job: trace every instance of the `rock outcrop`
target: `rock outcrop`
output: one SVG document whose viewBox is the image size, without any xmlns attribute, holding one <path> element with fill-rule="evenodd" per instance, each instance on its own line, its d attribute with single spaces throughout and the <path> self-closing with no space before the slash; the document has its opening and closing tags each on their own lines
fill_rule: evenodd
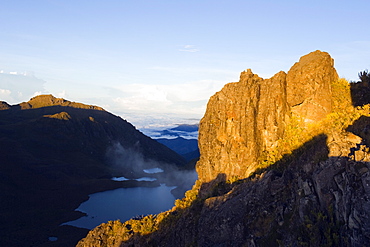
<svg viewBox="0 0 370 247">
<path fill-rule="evenodd" d="M 0 102 L 0 110 L 5 110 L 10 108 L 11 107 L 7 102 L 1 101 Z"/>
<path fill-rule="evenodd" d="M 230 177 L 237 176 L 241 178 L 246 177 L 255 169 L 258 160 L 264 149 L 273 149 L 276 145 L 276 141 L 284 135 L 284 131 L 286 119 L 289 115 L 289 106 L 286 99 L 286 73 L 280 72 L 270 79 L 265 80 L 248 70 L 241 73 L 240 82 L 227 84 L 222 90 L 211 97 L 207 106 L 207 110 L 200 124 L 199 137 L 199 145 L 201 156 L 197 166 L 198 177 L 201 182 L 208 182 L 216 178 L 218 174 L 223 173 Z"/>
<path fill-rule="evenodd" d="M 280 72 L 269 79 L 263 79 L 248 70 L 241 73 L 239 82 L 227 84 L 222 90 L 210 98 L 205 115 L 200 124 L 199 143 L 201 157 L 197 164 L 198 180 L 192 190 L 188 191 L 184 199 L 176 201 L 176 205 L 171 211 L 122 223 L 117 221 L 105 223 L 91 231 L 77 246 L 254 246 L 370 246 L 370 153 L 369 149 L 370 105 L 354 108 L 351 103 L 350 87 L 347 81 L 338 78 L 331 57 L 325 52 L 315 51 L 303 57 L 286 73 Z"/>
<path fill-rule="evenodd" d="M 265 153 L 276 149 L 278 145 L 278 140 L 284 137 L 285 129 L 292 117 L 298 118 L 304 123 L 317 122 L 330 113 L 332 108 L 331 83 L 338 79 L 333 60 L 328 53 L 316 51 L 302 57 L 287 73 L 280 72 L 269 79 L 263 79 L 252 73 L 250 69 L 241 73 L 239 82 L 227 84 L 222 90 L 211 97 L 207 106 L 207 110 L 200 124 L 199 143 L 201 158 L 197 166 L 197 170 L 200 182 L 208 182 L 216 178 L 219 173 L 224 173 L 228 178 L 233 177 L 244 178 L 253 172 Z"/>
<path fill-rule="evenodd" d="M 331 83 L 339 79 L 334 66 L 334 61 L 328 53 L 316 51 L 300 58 L 299 62 L 295 63 L 289 71 L 287 75 L 286 89 L 287 91 L 287 100 L 292 112 L 298 116 L 303 118 L 304 122 L 309 123 L 319 121 L 332 111 L 332 96 Z"/>
</svg>

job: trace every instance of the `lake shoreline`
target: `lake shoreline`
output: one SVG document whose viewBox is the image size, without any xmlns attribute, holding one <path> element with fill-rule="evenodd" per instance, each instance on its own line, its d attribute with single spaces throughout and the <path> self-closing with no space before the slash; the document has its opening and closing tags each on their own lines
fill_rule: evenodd
<svg viewBox="0 0 370 247">
<path fill-rule="evenodd" d="M 95 179 L 84 181 L 73 186 L 71 185 L 55 190 L 51 193 L 49 190 L 30 193 L 23 193 L 22 197 L 18 199 L 20 205 L 17 213 L 10 211 L 3 213 L 3 217 L 8 221 L 19 222 L 20 227 L 12 229 L 13 234 L 22 235 L 17 239 L 18 243 L 13 246 L 20 246 L 25 243 L 33 246 L 48 247 L 46 246 L 57 247 L 75 246 L 79 240 L 86 236 L 89 229 L 63 225 L 62 224 L 69 221 L 75 220 L 85 215 L 85 214 L 76 210 L 82 203 L 88 200 L 90 194 L 122 188 L 145 187 L 156 187 L 161 185 L 156 181 L 152 182 L 131 180 L 129 181 L 113 181 L 110 179 Z M 50 241 L 49 237 L 57 238 L 57 241 Z M 8 235 L 9 241 L 15 238 L 11 235 Z M 29 201 L 35 201 L 35 204 L 28 204 Z M 25 223 L 29 225 L 26 227 L 22 226 Z M 42 202 L 43 206 L 39 207 Z M 30 206 L 27 209 L 26 205 Z"/>
<path fill-rule="evenodd" d="M 91 230 L 101 224 L 109 221 L 120 220 L 123 222 L 140 215 L 158 214 L 159 213 L 171 209 L 174 205 L 176 198 L 171 192 L 176 186 L 168 186 L 164 184 L 160 184 L 160 186 L 150 187 L 137 187 L 121 188 L 90 194 L 88 200 L 80 204 L 80 205 L 75 211 L 80 212 L 79 219 L 74 220 L 63 223 L 62 225 L 68 225 Z"/>
</svg>

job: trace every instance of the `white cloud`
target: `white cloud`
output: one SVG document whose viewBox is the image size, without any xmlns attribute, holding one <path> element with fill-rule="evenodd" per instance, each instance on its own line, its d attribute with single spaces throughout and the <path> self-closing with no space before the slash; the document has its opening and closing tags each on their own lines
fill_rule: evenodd
<svg viewBox="0 0 370 247">
<path fill-rule="evenodd" d="M 12 101 L 14 100 L 11 95 L 11 91 L 7 89 L 1 89 L 0 87 L 0 101 L 4 101 L 8 103 L 10 102 L 14 102 Z"/>
<path fill-rule="evenodd" d="M 56 96 L 59 98 L 65 98 L 66 96 L 66 92 L 64 89 L 63 91 L 56 93 Z"/>
<path fill-rule="evenodd" d="M 121 90 L 121 91 L 130 96 L 124 97 L 118 97 L 114 99 L 114 102 L 119 104 L 123 109 L 133 111 L 143 111 L 152 112 L 150 111 L 159 112 L 167 108 L 171 103 L 167 98 L 167 92 L 159 86 L 154 85 L 134 84 L 129 85 L 125 85 Z"/>
<path fill-rule="evenodd" d="M 213 94 L 221 89 L 224 84 L 225 83 L 221 81 L 204 80 L 184 84 L 172 85 L 158 85 L 136 84 L 127 85 L 117 88 L 117 91 L 122 91 L 122 96 L 115 97 L 111 109 L 117 112 L 123 112 L 127 111 L 134 112 L 161 113 L 168 113 L 203 116 L 208 100 Z"/>
<path fill-rule="evenodd" d="M 3 96 L 9 96 L 11 93 L 11 91 L 6 89 L 0 89 L 0 94 Z"/>
<path fill-rule="evenodd" d="M 41 91 L 38 91 L 34 92 L 32 97 L 33 97 L 43 94 Z"/>
<path fill-rule="evenodd" d="M 179 49 L 179 51 L 186 52 L 197 52 L 201 50 L 197 49 L 194 45 L 186 45 L 181 49 Z"/>
</svg>

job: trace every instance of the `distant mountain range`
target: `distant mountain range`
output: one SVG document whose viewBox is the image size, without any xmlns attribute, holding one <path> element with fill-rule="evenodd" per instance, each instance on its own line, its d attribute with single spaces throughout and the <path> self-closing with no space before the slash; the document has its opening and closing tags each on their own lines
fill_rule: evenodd
<svg viewBox="0 0 370 247">
<path fill-rule="evenodd" d="M 82 214 L 74 211 L 80 203 L 87 199 L 89 194 L 121 187 L 146 186 L 157 186 L 159 182 L 149 182 L 132 180 L 126 181 L 111 181 L 112 176 L 124 176 L 128 178 L 136 178 L 142 176 L 143 169 L 158 168 L 165 170 L 185 169 L 186 160 L 170 149 L 138 131 L 131 124 L 99 107 L 72 102 L 49 95 L 42 95 L 33 98 L 29 101 L 14 105 L 1 101 L 0 108 L 0 246 L 57 246 L 57 243 L 49 242 L 48 237 L 58 235 L 58 245 L 63 246 L 70 246 L 87 233 L 87 229 L 81 229 L 70 226 L 60 226 L 61 223 L 79 218 Z"/>
<path fill-rule="evenodd" d="M 198 135 L 199 123 L 195 124 L 179 124 L 175 127 L 171 127 L 166 129 L 161 128 L 159 129 L 145 129 L 145 133 L 146 133 L 157 141 L 165 145 L 174 151 L 182 156 L 185 160 L 189 162 L 189 161 L 198 159 L 200 155 L 198 145 L 198 140 L 197 142 Z"/>
<path fill-rule="evenodd" d="M 199 152 L 198 143 L 197 139 L 187 139 L 180 137 L 178 137 L 174 139 L 169 139 L 163 138 L 155 139 L 159 142 L 165 145 L 182 156 L 183 157 L 188 161 L 199 158 L 200 154 Z"/>
<path fill-rule="evenodd" d="M 197 139 L 198 137 L 198 133 L 199 123 L 195 123 L 197 124 L 173 124 L 177 127 L 173 127 L 173 125 L 170 127 L 147 128 L 141 130 L 147 135 L 155 139 L 165 138 L 166 139 L 176 139 L 174 138 L 181 137 L 187 139 Z"/>
</svg>

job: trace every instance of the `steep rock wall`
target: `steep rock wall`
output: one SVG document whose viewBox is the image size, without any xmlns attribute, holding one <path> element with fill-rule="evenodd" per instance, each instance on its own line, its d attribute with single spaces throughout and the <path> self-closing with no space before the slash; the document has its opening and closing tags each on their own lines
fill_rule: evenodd
<svg viewBox="0 0 370 247">
<path fill-rule="evenodd" d="M 287 100 L 292 112 L 303 118 L 304 122 L 308 123 L 317 121 L 325 117 L 329 112 L 330 114 L 332 108 L 331 85 L 332 82 L 337 80 L 338 76 L 334 66 L 334 61 L 327 52 L 316 51 L 300 58 L 299 62 L 295 63 L 288 72 L 286 80 L 287 89 Z"/>
<path fill-rule="evenodd" d="M 241 73 L 239 82 L 227 84 L 222 90 L 211 97 L 208 103 L 206 112 L 200 124 L 199 135 L 199 143 L 201 158 L 197 165 L 198 179 L 203 183 L 214 179 L 221 173 L 225 174 L 229 179 L 233 177 L 245 178 L 255 170 L 264 153 L 275 149 L 279 139 L 283 138 L 286 126 L 292 116 L 302 119 L 303 123 L 310 123 L 318 121 L 331 112 L 331 83 L 338 79 L 333 60 L 327 52 L 316 51 L 302 57 L 287 73 L 279 72 L 269 79 L 263 79 L 252 73 L 250 69 Z"/>
<path fill-rule="evenodd" d="M 276 141 L 283 136 L 285 120 L 287 116 L 289 108 L 286 99 L 286 73 L 280 72 L 270 79 L 264 80 L 249 70 L 242 72 L 239 82 L 227 84 L 221 91 L 212 96 L 208 104 L 206 113 L 200 124 L 199 139 L 199 144 L 201 156 L 197 166 L 197 170 L 199 178 L 202 182 L 207 182 L 217 177 L 218 174 L 225 173 L 229 176 L 234 176 L 245 177 L 253 170 L 263 149 L 269 149 L 274 148 Z"/>
</svg>

